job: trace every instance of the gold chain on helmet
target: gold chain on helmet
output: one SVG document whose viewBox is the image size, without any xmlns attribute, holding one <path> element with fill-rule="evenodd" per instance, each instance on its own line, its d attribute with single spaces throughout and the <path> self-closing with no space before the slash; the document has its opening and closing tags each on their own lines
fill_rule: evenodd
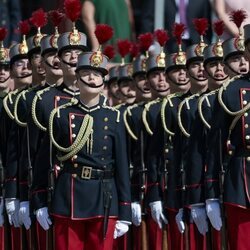
<svg viewBox="0 0 250 250">
<path fill-rule="evenodd" d="M 192 95 L 184 99 L 180 104 L 178 110 L 177 118 L 178 120 L 178 124 L 182 132 L 186 137 L 190 137 L 190 135 L 186 130 L 183 125 L 181 117 L 181 112 L 184 105 L 186 102 L 187 108 L 188 109 L 190 109 L 189 104 L 189 100 L 190 100 L 200 95 L 200 93 L 199 93 Z"/>
</svg>

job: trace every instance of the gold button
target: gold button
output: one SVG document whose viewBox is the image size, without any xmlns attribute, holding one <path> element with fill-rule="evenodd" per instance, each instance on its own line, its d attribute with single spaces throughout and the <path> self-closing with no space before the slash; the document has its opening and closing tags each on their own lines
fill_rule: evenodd
<svg viewBox="0 0 250 250">
<path fill-rule="evenodd" d="M 247 128 L 250 126 L 247 124 L 245 124 L 244 127 Z"/>
<path fill-rule="evenodd" d="M 108 126 L 104 126 L 104 130 L 108 130 Z"/>
<path fill-rule="evenodd" d="M 76 134 L 72 134 L 72 138 L 75 138 L 76 136 Z"/>
<path fill-rule="evenodd" d="M 57 101 L 60 101 L 60 97 L 58 95 L 56 98 Z"/>
<path fill-rule="evenodd" d="M 245 101 L 244 99 L 243 104 L 246 105 L 247 103 L 246 99 Z"/>
<path fill-rule="evenodd" d="M 107 122 L 108 120 L 107 116 L 106 118 L 105 116 L 104 121 Z"/>
<path fill-rule="evenodd" d="M 74 128 L 75 128 L 75 124 L 71 124 L 71 127 Z"/>
<path fill-rule="evenodd" d="M 248 115 L 247 111 L 245 114 L 244 112 L 244 116 L 247 117 Z"/>
<path fill-rule="evenodd" d="M 248 135 L 246 135 L 245 139 L 248 140 L 250 139 L 250 136 Z"/>
<path fill-rule="evenodd" d="M 106 159 L 102 157 L 101 160 L 104 161 Z"/>
<path fill-rule="evenodd" d="M 168 153 L 169 151 L 169 149 L 165 149 L 165 153 Z"/>
<path fill-rule="evenodd" d="M 248 144 L 247 149 L 250 149 L 250 146 Z"/>
<path fill-rule="evenodd" d="M 75 119 L 75 115 L 71 115 L 71 119 Z"/>
<path fill-rule="evenodd" d="M 77 174 L 72 174 L 72 177 L 75 178 L 77 177 Z"/>
<path fill-rule="evenodd" d="M 103 146 L 103 150 L 107 150 L 107 146 Z"/>
<path fill-rule="evenodd" d="M 246 90 L 243 90 L 242 93 L 244 96 L 246 94 Z"/>
<path fill-rule="evenodd" d="M 106 134 L 104 137 L 105 141 L 108 137 Z"/>
<path fill-rule="evenodd" d="M 250 162 L 250 157 L 247 157 L 247 161 Z"/>
<path fill-rule="evenodd" d="M 77 165 L 79 164 L 75 163 L 73 164 L 74 168 L 77 168 L 79 166 Z"/>
<path fill-rule="evenodd" d="M 75 155 L 71 158 L 74 160 L 77 159 L 77 155 Z"/>
</svg>

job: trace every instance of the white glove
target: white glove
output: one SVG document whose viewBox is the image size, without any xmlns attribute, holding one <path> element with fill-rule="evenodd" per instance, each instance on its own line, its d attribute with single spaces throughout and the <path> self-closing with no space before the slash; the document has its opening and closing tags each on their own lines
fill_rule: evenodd
<svg viewBox="0 0 250 250">
<path fill-rule="evenodd" d="M 4 223 L 4 218 L 3 213 L 4 203 L 3 198 L 0 198 L 0 227 L 2 227 Z"/>
<path fill-rule="evenodd" d="M 222 226 L 222 222 L 221 215 L 220 205 L 218 200 L 208 200 L 210 199 L 206 200 L 206 209 L 207 215 L 213 227 L 219 232 Z"/>
<path fill-rule="evenodd" d="M 129 229 L 130 222 L 124 221 L 119 221 L 119 219 L 116 223 L 115 227 L 114 234 L 113 238 L 115 239 L 124 235 Z"/>
<path fill-rule="evenodd" d="M 153 219 L 158 225 L 161 230 L 162 227 L 162 220 L 166 225 L 168 222 L 163 213 L 163 211 L 162 202 L 160 201 L 154 201 L 156 202 L 152 202 L 149 204 L 151 209 L 151 215 Z"/>
<path fill-rule="evenodd" d="M 185 224 L 183 220 L 183 208 L 179 209 L 179 210 L 175 218 L 178 228 L 179 229 L 180 233 L 184 233 L 185 229 Z"/>
<path fill-rule="evenodd" d="M 29 202 L 27 201 L 23 201 L 25 202 L 20 202 L 19 216 L 19 220 L 22 225 L 23 223 L 27 231 L 30 228 L 31 224 L 31 222 L 29 210 Z"/>
<path fill-rule="evenodd" d="M 14 227 L 20 227 L 20 223 L 19 220 L 18 215 L 20 204 L 19 200 L 14 198 L 15 199 L 10 198 L 6 198 L 5 201 L 6 213 L 7 211 L 8 218 L 10 225 L 14 225 Z"/>
<path fill-rule="evenodd" d="M 191 215 L 197 227 L 199 232 L 203 235 L 205 235 L 208 230 L 208 225 L 206 211 L 205 206 L 191 205 Z"/>
<path fill-rule="evenodd" d="M 142 218 L 140 217 L 142 216 L 141 213 L 141 204 L 140 206 L 139 202 L 133 202 L 131 203 L 132 215 L 132 223 L 136 226 L 140 226 Z"/>
<path fill-rule="evenodd" d="M 36 216 L 37 220 L 41 226 L 44 230 L 48 230 L 50 226 L 52 223 L 48 213 L 48 208 L 46 207 L 42 207 L 44 208 L 41 208 L 35 211 Z"/>
</svg>

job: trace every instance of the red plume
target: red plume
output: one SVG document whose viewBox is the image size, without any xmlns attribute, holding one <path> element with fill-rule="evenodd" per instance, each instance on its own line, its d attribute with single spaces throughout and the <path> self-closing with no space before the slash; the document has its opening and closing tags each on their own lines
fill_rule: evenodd
<svg viewBox="0 0 250 250">
<path fill-rule="evenodd" d="M 239 29 L 241 26 L 241 25 L 246 18 L 247 18 L 247 14 L 245 10 L 235 10 L 237 11 L 232 11 L 229 15 L 230 21 L 233 21 Z"/>
<path fill-rule="evenodd" d="M 205 35 L 208 28 L 208 19 L 206 18 L 197 18 L 193 20 L 193 23 L 197 32 L 198 32 L 200 36 L 204 36 Z"/>
<path fill-rule="evenodd" d="M 108 45 L 104 48 L 103 53 L 105 55 L 110 59 L 112 59 L 115 55 L 115 50 L 114 46 L 110 45 Z"/>
<path fill-rule="evenodd" d="M 169 39 L 169 37 L 167 31 L 162 29 L 157 29 L 156 31 L 155 29 L 154 35 L 156 39 L 162 48 L 165 44 L 166 44 Z"/>
<path fill-rule="evenodd" d="M 147 51 L 152 44 L 153 42 L 153 34 L 148 32 L 149 33 L 145 33 L 138 36 L 139 44 L 140 47 L 142 51 Z"/>
<path fill-rule="evenodd" d="M 62 13 L 58 10 L 52 10 L 48 12 L 48 15 L 50 19 L 53 24 L 53 26 L 58 27 L 61 22 L 64 18 L 65 17 L 64 13 Z"/>
<path fill-rule="evenodd" d="M 7 34 L 7 29 L 4 27 L 0 27 L 0 41 L 3 41 L 5 38 Z"/>
<path fill-rule="evenodd" d="M 47 23 L 47 15 L 42 8 L 39 9 L 33 12 L 31 18 L 28 20 L 30 21 L 32 25 L 36 26 L 37 28 L 41 27 L 40 28 L 46 25 Z"/>
<path fill-rule="evenodd" d="M 180 23 L 174 23 L 173 28 L 173 35 L 176 39 L 179 46 L 181 44 L 182 36 L 186 28 L 184 24 Z"/>
<path fill-rule="evenodd" d="M 117 42 L 118 51 L 121 57 L 123 58 L 130 52 L 131 42 L 126 39 L 124 40 L 119 39 Z"/>
<path fill-rule="evenodd" d="M 19 24 L 19 32 L 23 35 L 28 35 L 30 31 L 30 26 L 28 20 L 23 20 L 25 21 L 20 21 Z"/>
<path fill-rule="evenodd" d="M 138 56 L 140 49 L 138 44 L 136 43 L 131 43 L 130 52 L 131 56 L 134 58 L 136 58 Z"/>
<path fill-rule="evenodd" d="M 222 20 L 218 20 L 213 23 L 214 30 L 218 37 L 219 37 L 223 34 L 224 30 L 224 22 Z"/>
<path fill-rule="evenodd" d="M 99 43 L 99 44 L 103 44 L 105 43 L 112 38 L 113 34 L 113 28 L 110 26 L 106 24 L 98 24 L 96 25 L 95 34 L 96 36 Z"/>
<path fill-rule="evenodd" d="M 74 22 L 80 17 L 81 11 L 81 4 L 80 0 L 65 0 L 64 3 L 64 8 L 66 16 L 73 22 Z"/>
</svg>

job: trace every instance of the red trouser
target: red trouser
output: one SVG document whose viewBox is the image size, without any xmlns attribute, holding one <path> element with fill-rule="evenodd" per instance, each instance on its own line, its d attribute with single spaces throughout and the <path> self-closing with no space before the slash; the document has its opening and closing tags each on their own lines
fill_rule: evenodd
<svg viewBox="0 0 250 250">
<path fill-rule="evenodd" d="M 153 219 L 151 216 L 152 215 L 148 215 L 146 220 L 147 222 L 147 232 L 149 247 L 149 249 L 160 250 L 162 249 L 162 229 L 160 229 L 158 225 Z"/>
<path fill-rule="evenodd" d="M 21 250 L 22 248 L 22 243 L 23 245 L 22 238 L 22 228 L 20 227 L 16 228 L 13 226 L 11 226 L 11 249 L 14 250 Z"/>
<path fill-rule="evenodd" d="M 222 240 L 221 237 L 221 231 L 218 231 L 213 228 L 211 229 L 212 235 L 212 249 L 215 250 L 222 250 L 221 241 Z"/>
<path fill-rule="evenodd" d="M 182 235 L 178 229 L 177 224 L 175 218 L 177 214 L 177 212 L 173 210 L 167 209 L 168 221 L 168 249 L 171 250 L 183 250 L 184 248 L 184 235 L 183 233 Z"/>
<path fill-rule="evenodd" d="M 199 232 L 195 223 L 189 223 L 188 228 L 189 229 L 188 233 L 189 249 L 192 250 L 206 250 L 206 235 L 204 236 Z"/>
<path fill-rule="evenodd" d="M 228 238 L 227 240 L 229 244 L 229 249 L 232 250 L 246 250 L 250 249 L 250 209 L 247 209 L 239 207 L 232 205 L 226 204 L 225 207 L 226 216 L 227 222 Z"/>
<path fill-rule="evenodd" d="M 5 230 L 4 226 L 2 227 L 0 227 L 0 250 L 4 250 L 5 248 Z"/>
<path fill-rule="evenodd" d="M 92 219 L 86 220 L 73 220 L 65 218 L 54 217 L 55 242 L 55 250 L 74 250 L 78 249 L 85 250 L 112 250 L 114 230 L 116 222 L 116 219 L 109 219 L 108 223 L 108 227 L 106 237 L 104 240 L 103 233 L 103 218 Z"/>
</svg>

